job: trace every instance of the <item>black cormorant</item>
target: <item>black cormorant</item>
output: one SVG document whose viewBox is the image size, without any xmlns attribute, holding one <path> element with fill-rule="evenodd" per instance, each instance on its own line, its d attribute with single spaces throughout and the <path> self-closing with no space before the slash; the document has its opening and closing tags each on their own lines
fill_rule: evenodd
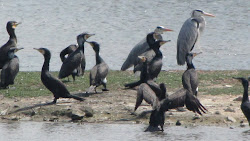
<svg viewBox="0 0 250 141">
<path fill-rule="evenodd" d="M 192 62 L 192 59 L 197 55 L 201 53 L 189 53 L 186 55 L 187 69 L 183 74 L 182 77 L 182 84 L 184 88 L 191 92 L 196 96 L 197 96 L 198 90 L 198 85 L 199 81 L 198 80 L 198 76 L 194 66 Z"/>
<path fill-rule="evenodd" d="M 96 65 L 91 69 L 90 74 L 90 87 L 88 92 L 94 91 L 92 90 L 94 89 L 96 93 L 96 87 L 103 85 L 104 87 L 103 91 L 108 91 L 107 87 L 106 89 L 106 85 L 107 81 L 106 78 L 108 74 L 109 68 L 108 66 L 100 56 L 100 45 L 96 42 L 92 41 L 94 42 L 88 42 L 93 48 L 94 52 L 95 50 L 96 58 Z"/>
<path fill-rule="evenodd" d="M 56 103 L 57 99 L 62 98 L 73 98 L 77 100 L 83 101 L 84 99 L 70 94 L 70 93 L 67 89 L 63 82 L 62 82 L 58 79 L 52 76 L 49 71 L 49 64 L 51 56 L 51 55 L 50 51 L 46 48 L 40 48 L 38 49 L 34 48 L 34 49 L 39 51 L 44 57 L 44 62 L 41 73 L 41 80 L 47 89 L 52 92 L 54 96 L 54 100 L 53 103 Z"/>
<path fill-rule="evenodd" d="M 61 79 L 67 77 L 72 74 L 72 73 L 80 64 L 82 65 L 83 63 L 81 62 L 85 62 L 84 50 L 84 44 L 85 42 L 89 37 L 95 35 L 93 34 L 83 33 L 77 36 L 77 42 L 79 47 L 63 61 L 63 63 L 59 72 L 59 79 Z M 84 64 L 84 69 L 85 67 L 85 63 Z"/>
<path fill-rule="evenodd" d="M 62 63 L 66 58 L 66 56 L 68 56 L 76 50 L 78 46 L 74 44 L 72 44 L 70 45 L 64 49 L 60 52 L 60 56 Z M 85 70 L 85 66 L 84 64 L 84 68 L 82 71 L 81 66 L 81 65 L 77 67 L 78 68 L 74 70 L 71 75 L 72 75 L 73 81 L 75 81 L 75 76 L 78 76 L 83 75 L 83 74 Z M 82 62 L 85 64 L 85 60 L 84 58 Z"/>
<path fill-rule="evenodd" d="M 157 53 L 149 63 L 147 56 L 145 62 L 142 63 L 141 72 L 140 79 L 139 81 L 127 84 L 125 84 L 125 87 L 132 88 L 141 84 L 142 83 L 146 82 L 147 80 L 156 78 L 160 72 L 162 67 L 162 54 L 159 50 L 160 46 L 161 46 L 167 42 L 169 41 L 159 40 L 158 41 L 150 43 L 149 44 L 152 49 Z M 149 36 L 153 36 L 153 34 L 149 34 L 148 37 L 148 39 L 152 38 Z M 148 75 L 145 75 L 146 74 Z"/>
<path fill-rule="evenodd" d="M 241 109 L 246 118 L 247 118 L 249 125 L 250 127 L 250 103 L 248 95 L 248 90 L 249 84 L 248 80 L 249 80 L 250 80 L 250 76 L 248 79 L 247 81 L 247 79 L 243 78 L 233 78 L 239 80 L 242 84 L 244 89 L 242 102 L 241 105 Z"/>
<path fill-rule="evenodd" d="M 1 82 L 0 84 L 1 88 L 6 88 L 10 85 L 13 85 L 14 84 L 14 80 L 16 76 L 19 71 L 19 60 L 17 56 L 16 57 L 15 52 L 19 51 L 20 50 L 24 48 L 19 48 L 13 47 L 15 48 L 10 48 L 8 52 L 7 53 L 8 60 L 6 62 L 2 68 L 1 75 Z"/>
<path fill-rule="evenodd" d="M 122 71 L 124 71 L 133 66 L 134 65 L 135 67 L 138 63 L 137 57 L 140 56 L 146 56 L 149 60 L 155 55 L 154 52 L 155 51 L 150 50 L 147 39 L 147 35 L 146 38 L 145 38 L 134 47 L 130 52 L 127 58 L 123 64 L 121 68 Z M 162 38 L 161 34 L 163 34 L 163 32 L 169 31 L 173 31 L 173 30 L 165 28 L 162 26 L 157 26 L 154 32 L 148 33 L 150 34 L 154 33 L 154 35 L 151 41 L 154 42 L 156 40 L 162 40 Z M 148 53 L 145 53 L 146 52 Z M 143 54 L 144 53 L 146 54 Z"/>
<path fill-rule="evenodd" d="M 10 21 L 8 22 L 7 23 L 6 28 L 9 35 L 9 39 L 6 44 L 3 45 L 0 49 L 0 69 L 2 69 L 2 68 L 7 60 L 8 60 L 7 52 L 8 52 L 10 48 L 15 47 L 16 47 L 17 42 L 17 38 L 15 34 L 15 28 L 21 23 L 19 23 L 15 21 Z"/>
</svg>

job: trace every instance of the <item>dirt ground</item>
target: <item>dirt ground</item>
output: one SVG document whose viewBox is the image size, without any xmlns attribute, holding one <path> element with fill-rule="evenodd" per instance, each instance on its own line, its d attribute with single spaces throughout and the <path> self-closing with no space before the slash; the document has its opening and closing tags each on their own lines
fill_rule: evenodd
<svg viewBox="0 0 250 141">
<path fill-rule="evenodd" d="M 47 104 L 53 100 L 53 96 L 48 96 L 29 98 L 7 98 L 0 94 L 0 122 L 11 121 L 40 121 L 63 122 L 70 122 L 74 121 L 79 122 L 93 122 L 100 123 L 98 122 L 113 123 L 139 123 L 148 124 L 150 114 L 151 106 L 143 102 L 136 112 L 133 112 L 136 98 L 136 90 L 116 90 L 118 91 L 113 91 L 95 94 L 76 94 L 85 98 L 85 101 L 80 102 L 73 99 L 59 99 L 57 104 Z M 242 96 L 220 95 L 215 96 L 211 95 L 205 95 L 199 94 L 198 98 L 203 105 L 208 109 L 208 112 L 202 116 L 198 116 L 194 113 L 185 109 L 184 107 L 184 112 L 173 110 L 166 112 L 166 116 L 165 125 L 175 125 L 177 120 L 179 120 L 183 126 L 209 125 L 224 126 L 249 126 L 240 108 L 241 100 L 236 101 L 235 99 Z"/>
</svg>

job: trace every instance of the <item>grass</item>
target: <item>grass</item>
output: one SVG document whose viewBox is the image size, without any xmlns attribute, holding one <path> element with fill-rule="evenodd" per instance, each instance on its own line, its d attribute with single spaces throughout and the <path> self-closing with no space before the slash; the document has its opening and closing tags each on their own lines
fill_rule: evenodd
<svg viewBox="0 0 250 141">
<path fill-rule="evenodd" d="M 231 94 L 233 95 L 242 94 L 243 90 L 241 83 L 231 78 L 234 77 L 246 77 L 250 76 L 250 70 L 237 70 L 235 71 L 198 71 L 199 79 L 200 83 L 199 84 L 199 91 L 203 94 L 210 94 L 214 95 L 225 94 Z M 19 72 L 15 80 L 15 84 L 11 85 L 9 89 L 1 89 L 0 93 L 7 97 L 34 97 L 41 96 L 52 95 L 43 85 L 40 79 L 40 72 Z M 108 82 L 107 86 L 111 91 L 115 91 L 120 90 L 124 88 L 124 84 L 138 80 L 140 76 L 136 76 L 130 71 L 110 71 L 108 77 L 107 76 Z M 172 92 L 182 87 L 181 80 L 181 76 L 184 71 L 162 71 L 159 76 L 157 80 L 158 84 L 163 82 L 167 85 L 168 91 Z M 86 71 L 83 77 L 77 77 L 75 82 L 73 82 L 71 76 L 70 79 L 72 81 L 67 82 L 68 78 L 63 79 L 69 91 L 73 93 L 85 92 L 89 85 L 89 71 Z M 58 72 L 52 72 L 53 76 L 58 76 Z"/>
</svg>

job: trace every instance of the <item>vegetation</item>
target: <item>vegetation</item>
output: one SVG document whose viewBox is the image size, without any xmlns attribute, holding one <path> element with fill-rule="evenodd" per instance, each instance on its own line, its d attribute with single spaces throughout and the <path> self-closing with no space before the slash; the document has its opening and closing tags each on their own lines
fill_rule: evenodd
<svg viewBox="0 0 250 141">
<path fill-rule="evenodd" d="M 246 77 L 250 76 L 250 70 L 237 70 L 235 71 L 198 71 L 199 78 L 200 82 L 199 87 L 199 92 L 202 94 L 210 94 L 214 95 L 223 94 L 231 94 L 233 95 L 238 94 L 242 94 L 243 89 L 240 83 L 231 77 Z M 1 89 L 0 93 L 7 97 L 34 97 L 41 96 L 52 95 L 43 85 L 40 79 L 40 72 L 19 72 L 15 80 L 15 84 L 11 85 L 9 89 Z M 108 78 L 107 77 L 108 82 L 107 86 L 110 91 L 115 91 L 120 90 L 124 88 L 124 84 L 138 80 L 139 76 L 134 75 L 131 71 L 110 71 Z M 162 71 L 159 76 L 157 80 L 158 84 L 159 83 L 163 82 L 167 84 L 167 88 L 170 93 L 182 87 L 181 78 L 183 71 Z M 74 80 L 70 77 L 68 82 L 68 78 L 62 80 L 66 85 L 68 89 L 71 93 L 77 93 L 84 92 L 88 89 L 89 83 L 89 71 L 86 71 L 83 77 L 77 77 L 75 82 L 72 81 Z M 58 76 L 58 72 L 52 72 L 53 76 Z"/>
</svg>

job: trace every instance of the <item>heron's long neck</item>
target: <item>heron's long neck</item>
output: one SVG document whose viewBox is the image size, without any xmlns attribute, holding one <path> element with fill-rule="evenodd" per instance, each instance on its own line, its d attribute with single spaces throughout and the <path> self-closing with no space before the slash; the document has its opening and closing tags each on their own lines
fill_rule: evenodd
<svg viewBox="0 0 250 141">
<path fill-rule="evenodd" d="M 44 63 L 42 69 L 42 73 L 48 72 L 49 70 L 49 68 L 50 56 L 45 56 L 44 59 Z"/>
<path fill-rule="evenodd" d="M 243 84 L 244 90 L 242 102 L 244 102 L 249 101 L 248 94 L 248 84 L 249 86 L 248 82 L 245 84 Z"/>
<path fill-rule="evenodd" d="M 201 34 L 204 30 L 205 28 L 206 23 L 205 20 L 205 18 L 203 16 L 199 16 L 197 17 L 193 17 L 193 19 L 194 19 L 198 22 L 199 26 L 199 30 Z"/>
</svg>

